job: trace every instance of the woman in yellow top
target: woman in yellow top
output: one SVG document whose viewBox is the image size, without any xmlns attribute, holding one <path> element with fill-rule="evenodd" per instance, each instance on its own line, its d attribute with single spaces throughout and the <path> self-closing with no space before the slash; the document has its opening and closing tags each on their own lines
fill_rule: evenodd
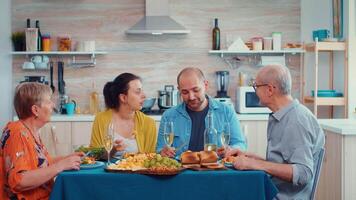
<svg viewBox="0 0 356 200">
<path fill-rule="evenodd" d="M 141 78 L 131 73 L 123 73 L 116 77 L 113 81 L 106 83 L 103 90 L 105 102 L 107 110 L 96 115 L 92 129 L 91 141 L 90 146 L 93 147 L 103 147 L 109 124 L 113 125 L 115 134 L 114 139 L 114 147 L 111 154 L 119 155 L 125 152 L 135 153 L 136 152 L 155 152 L 156 147 L 157 135 L 155 121 L 151 118 L 141 112 L 142 107 L 145 97 L 142 88 Z"/>
</svg>

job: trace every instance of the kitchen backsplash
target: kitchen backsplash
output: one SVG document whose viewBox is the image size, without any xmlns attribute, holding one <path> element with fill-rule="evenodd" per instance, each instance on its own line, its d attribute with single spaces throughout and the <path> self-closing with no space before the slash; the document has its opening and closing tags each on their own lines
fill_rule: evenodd
<svg viewBox="0 0 356 200">
<path fill-rule="evenodd" d="M 293 0 L 276 0 L 272 1 L 258 0 L 247 1 L 243 0 L 182 0 L 178 1 L 170 0 L 171 16 L 192 32 L 186 35 L 163 35 L 159 36 L 145 35 L 126 35 L 125 31 L 137 22 L 144 14 L 144 0 L 103 0 L 99 1 L 89 0 L 72 0 L 58 1 L 36 0 L 13 0 L 12 5 L 12 30 L 16 31 L 24 29 L 26 18 L 37 19 L 41 21 L 41 33 L 50 33 L 52 37 L 68 34 L 75 41 L 96 40 L 96 50 L 108 51 L 108 55 L 98 56 L 96 67 L 92 68 L 75 68 L 65 67 L 64 74 L 67 94 L 77 101 L 83 111 L 88 110 L 89 100 L 89 92 L 94 80 L 100 94 L 105 83 L 123 72 L 132 72 L 142 77 L 147 97 L 157 97 L 157 91 L 167 84 L 176 84 L 176 77 L 179 71 L 185 67 L 194 66 L 201 68 L 210 82 L 209 94 L 216 96 L 216 83 L 215 70 L 230 70 L 230 85 L 228 93 L 235 100 L 235 90 L 238 83 L 238 73 L 242 71 L 253 76 L 258 68 L 253 64 L 231 65 L 216 55 L 209 55 L 207 51 L 211 49 L 211 32 L 214 18 L 219 18 L 219 25 L 221 32 L 221 44 L 224 49 L 226 34 L 240 36 L 245 41 L 255 36 L 270 36 L 273 31 L 279 31 L 283 33 L 282 42 L 300 42 L 300 2 Z M 300 79 L 300 55 L 286 55 L 286 62 L 292 73 L 293 81 L 293 95 L 299 99 Z M 13 62 L 13 82 L 14 88 L 25 75 L 46 75 L 49 80 L 49 71 L 23 71 L 21 67 L 26 58 L 21 56 L 15 56 Z M 55 64 L 55 85 L 57 90 L 57 68 Z M 66 64 L 72 57 L 65 57 L 62 59 Z M 55 63 L 60 58 L 52 57 Z M 252 55 L 251 62 L 255 59 Z"/>
</svg>

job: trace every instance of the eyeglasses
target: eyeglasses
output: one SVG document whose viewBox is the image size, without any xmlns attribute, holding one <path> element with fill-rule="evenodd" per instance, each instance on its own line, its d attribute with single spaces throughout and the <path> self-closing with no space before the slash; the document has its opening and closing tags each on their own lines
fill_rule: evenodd
<svg viewBox="0 0 356 200">
<path fill-rule="evenodd" d="M 258 87 L 267 86 L 270 84 L 261 84 L 257 85 L 255 81 L 252 86 L 254 89 L 256 91 Z M 274 86 L 273 85 L 273 87 L 274 87 Z"/>
</svg>

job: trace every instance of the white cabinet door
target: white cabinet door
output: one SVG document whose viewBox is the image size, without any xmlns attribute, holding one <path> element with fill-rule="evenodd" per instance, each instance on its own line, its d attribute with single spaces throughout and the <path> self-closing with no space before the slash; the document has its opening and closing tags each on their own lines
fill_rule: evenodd
<svg viewBox="0 0 356 200">
<path fill-rule="evenodd" d="M 247 151 L 250 152 L 254 153 L 264 158 L 266 157 L 267 137 L 267 121 L 262 121 L 253 120 L 249 121 L 240 121 L 242 132 L 244 133 L 246 140 L 248 148 Z"/>
<path fill-rule="evenodd" d="M 76 146 L 84 145 L 85 146 L 89 146 L 91 137 L 92 128 L 93 122 L 72 122 L 72 143 L 73 147 Z"/>
<path fill-rule="evenodd" d="M 42 141 L 46 147 L 49 152 L 53 157 L 58 156 L 62 156 L 67 155 L 71 153 L 72 147 L 71 142 L 71 122 L 51 122 L 42 127 L 40 131 L 40 136 Z"/>
</svg>

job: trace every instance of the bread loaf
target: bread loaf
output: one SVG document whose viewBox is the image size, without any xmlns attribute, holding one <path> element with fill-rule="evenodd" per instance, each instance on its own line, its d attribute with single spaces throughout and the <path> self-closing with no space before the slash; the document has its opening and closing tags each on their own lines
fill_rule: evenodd
<svg viewBox="0 0 356 200">
<path fill-rule="evenodd" d="M 181 163 L 184 164 L 198 164 L 200 163 L 200 159 L 198 153 L 199 152 L 195 152 L 187 151 L 181 154 Z"/>
<path fill-rule="evenodd" d="M 215 151 L 201 151 L 200 154 L 200 162 L 203 163 L 216 163 L 218 159 L 218 155 L 217 154 Z"/>
</svg>

